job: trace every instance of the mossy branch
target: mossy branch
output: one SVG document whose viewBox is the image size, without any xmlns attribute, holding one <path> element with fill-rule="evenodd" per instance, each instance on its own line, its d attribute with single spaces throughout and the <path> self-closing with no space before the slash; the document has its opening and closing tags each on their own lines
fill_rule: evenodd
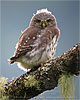
<svg viewBox="0 0 80 100">
<path fill-rule="evenodd" d="M 80 43 L 79 43 L 76 45 L 71 49 L 65 53 L 58 57 L 46 62 L 43 67 L 40 67 L 36 69 L 36 70 L 29 73 L 26 73 L 22 75 L 16 79 L 13 80 L 9 82 L 3 86 L 5 90 L 5 95 L 9 97 L 10 99 L 13 98 L 17 98 L 18 100 L 18 98 L 22 99 L 20 98 L 28 99 L 32 98 L 45 91 L 48 90 L 54 89 L 58 84 L 58 81 L 61 75 L 65 74 L 68 75 L 66 74 L 73 75 L 79 75 L 80 69 L 79 62 L 80 62 L 79 58 L 80 59 L 79 53 L 80 51 Z"/>
</svg>

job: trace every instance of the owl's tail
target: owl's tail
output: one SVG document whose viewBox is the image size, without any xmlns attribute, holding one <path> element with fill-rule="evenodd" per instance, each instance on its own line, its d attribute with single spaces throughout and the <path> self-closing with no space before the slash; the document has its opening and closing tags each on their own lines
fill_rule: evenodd
<svg viewBox="0 0 80 100">
<path fill-rule="evenodd" d="M 11 57 L 8 61 L 9 64 L 12 64 L 16 61 L 17 57 L 13 56 L 15 57 Z"/>
</svg>

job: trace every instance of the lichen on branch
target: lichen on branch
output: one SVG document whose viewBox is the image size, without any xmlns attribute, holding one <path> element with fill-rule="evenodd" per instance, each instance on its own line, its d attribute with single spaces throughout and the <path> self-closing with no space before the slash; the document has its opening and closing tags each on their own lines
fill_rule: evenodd
<svg viewBox="0 0 80 100">
<path fill-rule="evenodd" d="M 9 96 L 7 95 L 6 94 L 5 88 L 4 85 L 6 84 L 7 80 L 7 78 L 3 77 L 1 78 L 0 79 L 0 100 L 9 100 Z"/>
</svg>

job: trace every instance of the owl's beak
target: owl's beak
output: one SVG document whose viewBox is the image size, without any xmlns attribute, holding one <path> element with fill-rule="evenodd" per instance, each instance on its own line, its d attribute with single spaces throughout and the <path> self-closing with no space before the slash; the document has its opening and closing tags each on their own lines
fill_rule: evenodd
<svg viewBox="0 0 80 100">
<path fill-rule="evenodd" d="M 46 24 L 44 23 L 42 25 L 44 29 L 46 26 Z"/>
<path fill-rule="evenodd" d="M 41 22 L 41 27 L 44 28 L 47 26 L 45 22 Z"/>
</svg>

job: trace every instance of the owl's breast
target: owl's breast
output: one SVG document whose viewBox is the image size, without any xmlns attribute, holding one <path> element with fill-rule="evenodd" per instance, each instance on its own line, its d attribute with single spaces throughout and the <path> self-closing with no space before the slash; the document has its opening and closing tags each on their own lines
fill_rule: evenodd
<svg viewBox="0 0 80 100">
<path fill-rule="evenodd" d="M 27 62 L 31 63 L 32 65 L 32 63 L 36 65 L 44 62 L 47 60 L 52 58 L 53 57 L 56 50 L 57 42 L 57 36 L 55 35 L 51 40 L 47 41 L 46 37 L 42 37 L 41 39 L 39 38 L 35 41 L 34 45 L 34 49 L 26 54 Z M 44 39 L 44 41 L 41 40 Z"/>
<path fill-rule="evenodd" d="M 48 59 L 52 59 L 54 56 L 56 50 L 57 44 L 57 39 L 56 35 L 55 35 L 50 43 L 48 44 L 46 48 L 46 52 Z"/>
</svg>

